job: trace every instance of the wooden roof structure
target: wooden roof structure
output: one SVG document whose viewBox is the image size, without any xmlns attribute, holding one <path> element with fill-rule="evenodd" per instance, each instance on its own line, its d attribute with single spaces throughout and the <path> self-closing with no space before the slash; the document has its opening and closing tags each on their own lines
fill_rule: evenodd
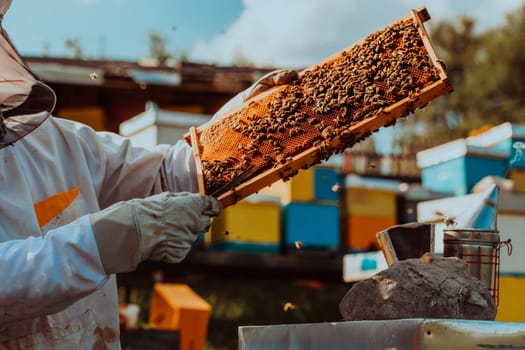
<svg viewBox="0 0 525 350">
<path fill-rule="evenodd" d="M 144 111 L 147 102 L 152 101 L 162 109 L 208 114 L 212 115 L 225 103 L 236 94 L 248 87 L 261 76 L 275 68 L 263 68 L 228 66 L 220 66 L 182 61 L 172 61 L 159 62 L 151 59 L 137 62 L 108 60 L 96 60 L 46 57 L 23 57 L 33 72 L 52 88 L 57 96 L 57 103 L 53 115 L 69 119 L 79 120 L 95 128 L 117 132 L 120 123 Z"/>
</svg>

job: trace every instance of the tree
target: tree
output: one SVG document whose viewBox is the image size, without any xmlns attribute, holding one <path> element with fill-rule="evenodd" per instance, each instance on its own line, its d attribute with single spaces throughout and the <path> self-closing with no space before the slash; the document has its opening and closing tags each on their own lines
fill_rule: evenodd
<svg viewBox="0 0 525 350">
<path fill-rule="evenodd" d="M 74 58 L 78 59 L 82 58 L 83 54 L 82 48 L 81 47 L 80 40 L 76 38 L 70 38 L 65 40 L 65 46 L 67 51 L 71 50 L 72 52 L 71 56 Z"/>
<path fill-rule="evenodd" d="M 432 32 L 433 43 L 438 56 L 445 62 L 447 74 L 454 89 L 454 92 L 441 98 L 441 103 L 433 107 L 429 114 L 431 115 L 430 120 L 435 121 L 437 117 L 442 120 L 438 124 L 445 128 L 446 132 L 451 132 L 457 136 L 473 126 L 465 122 L 464 117 L 468 108 L 470 93 L 465 87 L 467 78 L 469 74 L 469 68 L 474 60 L 479 49 L 480 41 L 474 32 L 475 26 L 475 20 L 468 17 L 459 17 L 458 22 L 439 22 Z"/>
<path fill-rule="evenodd" d="M 48 57 L 50 52 L 50 45 L 49 41 L 45 40 L 47 41 L 44 41 L 43 46 L 43 51 L 42 56 L 44 57 Z"/>
<path fill-rule="evenodd" d="M 467 92 L 464 87 L 465 83 L 465 77 L 468 73 L 466 67 L 476 54 L 480 42 L 474 33 L 475 20 L 467 17 L 461 17 L 455 22 L 437 22 L 430 34 L 432 45 L 438 57 L 444 62 L 449 79 L 455 91 L 431 101 L 426 107 L 417 110 L 407 118 L 399 120 L 393 128 L 394 142 L 392 149 L 395 154 L 412 154 L 424 149 L 438 145 L 463 136 L 472 126 L 465 123 L 464 118 L 467 108 L 465 101 Z"/>
<path fill-rule="evenodd" d="M 149 34 L 149 46 L 150 56 L 157 59 L 159 62 L 163 62 L 167 59 L 171 57 L 167 49 L 167 43 L 165 38 L 159 34 L 153 32 Z"/>
<path fill-rule="evenodd" d="M 475 60 L 468 67 L 465 83 L 465 88 L 470 94 L 469 104 L 464 117 L 471 122 L 481 119 L 486 123 L 497 124 L 506 121 L 517 123 L 525 123 L 525 82 L 523 78 L 525 71 L 525 40 L 522 34 L 525 30 L 525 4 L 516 11 L 507 15 L 507 20 L 503 25 L 487 32 L 482 35 L 480 48 Z"/>
<path fill-rule="evenodd" d="M 408 148 L 416 151 L 424 144 L 426 148 L 433 143 L 437 144 L 468 135 L 473 132 L 508 121 L 515 123 L 525 123 L 525 81 L 522 77 L 525 73 L 525 40 L 522 35 L 525 30 L 525 3 L 517 10 L 508 14 L 504 23 L 496 28 L 476 34 L 474 30 L 476 22 L 471 18 L 463 17 L 451 22 L 440 22 L 432 28 L 431 34 L 432 42 L 437 54 L 446 64 L 448 76 L 454 88 L 452 93 L 438 98 L 422 110 L 416 111 L 416 115 L 400 123 L 402 127 L 398 141 L 404 150 Z"/>
</svg>

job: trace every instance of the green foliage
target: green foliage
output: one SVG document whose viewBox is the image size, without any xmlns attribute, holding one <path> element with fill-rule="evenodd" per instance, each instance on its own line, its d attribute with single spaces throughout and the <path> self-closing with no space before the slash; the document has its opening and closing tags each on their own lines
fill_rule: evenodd
<svg viewBox="0 0 525 350">
<path fill-rule="evenodd" d="M 69 38 L 65 40 L 65 47 L 67 51 L 71 51 L 71 56 L 76 59 L 80 59 L 83 55 L 83 51 L 81 45 L 80 40 L 76 38 Z"/>
<path fill-rule="evenodd" d="M 469 68 L 469 74 L 466 80 L 466 89 L 472 92 L 472 98 L 465 113 L 466 119 L 471 120 L 482 117 L 486 122 L 493 124 L 508 121 L 519 123 L 525 122 L 525 104 L 523 97 L 525 90 L 525 82 L 522 77 L 525 72 L 525 58 L 524 54 L 525 44 L 522 34 L 525 29 L 525 6 L 522 6 L 518 11 L 509 15 L 504 25 L 481 35 L 477 58 Z"/>
<path fill-rule="evenodd" d="M 300 280 L 277 278 L 261 278 L 250 276 L 245 278 L 230 276 L 226 277 L 210 275 L 189 275 L 175 283 L 185 283 L 211 305 L 211 312 L 207 331 L 206 350 L 229 350 L 238 348 L 238 327 L 243 326 L 330 322 L 342 321 L 338 304 L 353 284 L 337 281 Z M 150 287 L 132 289 L 127 301 L 123 288 L 119 289 L 119 298 L 121 303 L 134 303 L 140 305 L 141 310 L 139 319 L 140 327 L 147 328 L 152 292 Z"/>
<path fill-rule="evenodd" d="M 149 34 L 149 51 L 151 57 L 155 58 L 161 62 L 171 57 L 167 49 L 167 43 L 165 38 L 159 34 L 153 32 Z"/>
<path fill-rule="evenodd" d="M 249 278 L 230 278 L 226 280 L 214 278 L 188 280 L 189 285 L 212 306 L 208 331 L 207 346 L 208 350 L 238 349 L 238 326 L 245 326 L 329 322 L 337 322 L 342 320 L 339 311 L 339 302 L 350 288 L 350 284 L 339 282 L 298 281 L 294 280 Z"/>
<path fill-rule="evenodd" d="M 468 136 L 471 132 L 489 125 L 497 125 L 507 121 L 519 124 L 525 123 L 525 79 L 522 78 L 525 72 L 525 39 L 522 34 L 525 30 L 525 3 L 519 9 L 507 15 L 505 22 L 499 26 L 484 32 L 476 31 L 476 22 L 473 18 L 461 17 L 436 23 L 429 31 L 431 41 L 438 57 L 444 61 L 449 79 L 455 90 L 451 93 L 437 98 L 424 108 L 418 110 L 405 121 L 400 121 L 396 127 L 399 131 L 397 141 L 404 153 L 411 153 L 458 138 Z"/>
</svg>

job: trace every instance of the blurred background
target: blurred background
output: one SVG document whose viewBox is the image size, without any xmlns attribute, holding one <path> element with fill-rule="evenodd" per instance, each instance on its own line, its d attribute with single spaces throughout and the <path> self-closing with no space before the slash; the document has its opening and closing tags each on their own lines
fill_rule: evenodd
<svg viewBox="0 0 525 350">
<path fill-rule="evenodd" d="M 154 285 L 161 283 L 186 285 L 196 293 L 179 299 L 202 300 L 210 306 L 209 321 L 194 326 L 204 328 L 206 349 L 236 349 L 238 326 L 341 321 L 337 304 L 354 283 L 383 268 L 375 234 L 391 225 L 424 220 L 431 222 L 442 219 L 455 202 L 440 202 L 438 211 L 433 201 L 469 195 L 477 183 L 487 176 L 498 177 L 508 194 L 499 222 L 503 239 L 512 236 L 514 242 L 524 241 L 518 234 L 525 221 L 525 164 L 520 163 L 525 137 L 525 79 L 525 39 L 525 2 L 518 0 L 495 1 L 337 0 L 197 0 L 191 1 L 173 0 L 14 0 L 2 24 L 31 68 L 58 93 L 54 115 L 83 122 L 98 130 L 116 131 L 142 144 L 172 143 L 182 138 L 189 127 L 205 123 L 224 103 L 265 73 L 279 67 L 304 69 L 425 5 L 432 18 L 425 24 L 438 57 L 444 61 L 455 92 L 441 97 L 323 165 L 303 172 L 288 183 L 281 183 L 227 211 L 198 242 L 184 263 L 173 265 L 145 263 L 135 272 L 119 276 L 121 303 L 140 305 L 139 328 L 152 328 L 151 300 L 167 298 L 165 294 L 155 296 Z M 502 273 L 521 278 L 502 281 L 500 320 L 525 321 L 518 302 L 510 296 L 502 298 L 508 290 L 524 291 L 524 265 L 516 243 L 514 257 L 502 256 Z M 448 154 L 464 160 L 475 158 L 479 163 L 452 163 L 452 157 L 437 165 L 426 159 L 431 153 Z M 419 204 L 430 201 L 431 212 Z M 164 309 L 181 307 L 175 301 Z M 497 142 L 497 149 L 485 146 Z M 439 148 L 453 141 L 453 146 Z"/>
<path fill-rule="evenodd" d="M 521 78 L 523 43 L 520 35 L 523 25 L 523 4 L 521 0 L 491 1 L 467 1 L 375 0 L 364 2 L 355 0 L 301 1 L 226 0 L 219 2 L 208 0 L 185 1 L 179 0 L 157 0 L 150 2 L 135 0 L 56 0 L 45 2 L 34 0 L 15 0 L 4 21 L 4 26 L 23 55 L 32 56 L 137 61 L 153 58 L 170 59 L 227 66 L 276 67 L 305 68 L 407 14 L 411 9 L 426 6 L 433 19 L 427 24 L 438 56 L 446 62 L 455 93 L 419 113 L 397 129 L 409 128 L 410 138 L 404 130 L 397 133 L 404 136 L 397 143 L 418 143 L 427 138 L 428 129 L 425 124 L 430 123 L 433 136 L 431 142 L 440 143 L 443 139 L 456 137 L 488 124 L 497 124 L 500 120 L 519 121 L 523 114 L 523 104 L 520 92 L 523 88 Z M 393 128 L 381 133 L 380 152 L 402 152 L 401 147 L 415 147 L 411 145 L 390 145 L 399 137 Z"/>
</svg>

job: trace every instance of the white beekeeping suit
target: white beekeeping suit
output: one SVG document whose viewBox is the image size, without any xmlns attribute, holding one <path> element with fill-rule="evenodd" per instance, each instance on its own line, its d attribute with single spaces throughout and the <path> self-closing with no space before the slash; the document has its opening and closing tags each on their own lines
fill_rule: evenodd
<svg viewBox="0 0 525 350">
<path fill-rule="evenodd" d="M 175 263 L 183 260 L 199 233 L 208 230 L 211 217 L 219 214 L 223 206 L 215 198 L 199 194 L 192 148 L 181 140 L 172 145 L 160 145 L 149 149 L 132 146 L 129 140 L 113 133 L 97 132 L 85 125 L 51 116 L 56 97 L 52 90 L 31 73 L 1 27 L 2 20 L 12 0 L 0 0 L 0 291 L 0 349 L 120 349 L 118 303 L 115 273 L 133 271 L 141 261 L 150 259 Z M 278 70 L 263 77 L 227 104 L 227 108 L 234 108 L 261 91 L 297 78 L 297 73 L 290 70 Z"/>
<path fill-rule="evenodd" d="M 0 349 L 69 349 L 120 349 L 117 289 L 114 273 L 133 270 L 141 261 L 148 259 L 177 262 L 183 259 L 199 233 L 208 229 L 210 217 L 219 213 L 221 206 L 214 198 L 189 192 L 198 192 L 191 149 L 185 142 L 148 149 L 132 147 L 126 139 L 116 134 L 97 132 L 84 125 L 50 116 L 55 102 L 55 94 L 29 71 L 2 29 L 0 40 L 0 259 Z M 0 0 L 0 8 L 2 19 L 9 6 L 11 0 Z"/>
</svg>

